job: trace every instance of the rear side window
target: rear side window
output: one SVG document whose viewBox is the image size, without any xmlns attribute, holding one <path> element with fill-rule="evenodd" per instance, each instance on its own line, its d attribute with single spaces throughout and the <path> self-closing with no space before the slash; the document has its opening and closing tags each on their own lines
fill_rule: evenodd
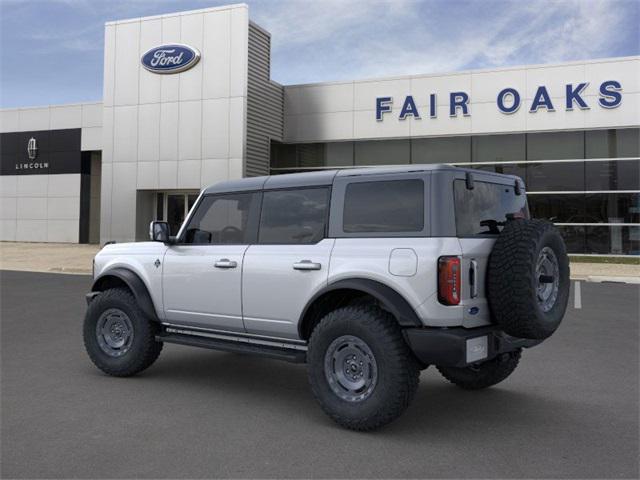
<svg viewBox="0 0 640 480">
<path fill-rule="evenodd" d="M 259 231 L 259 244 L 311 244 L 316 243 L 323 239 L 325 235 L 329 197 L 329 188 L 307 188 L 305 189 L 297 189 L 265 192 L 263 196 L 262 210 Z"/>
<path fill-rule="evenodd" d="M 523 218 L 529 218 L 528 206 L 525 195 L 515 195 L 514 187 L 510 186 L 476 181 L 472 190 L 467 189 L 465 180 L 455 180 L 454 187 L 456 222 L 457 235 L 462 236 L 489 235 L 499 234 L 503 227 L 508 215 Z"/>
<path fill-rule="evenodd" d="M 343 232 L 348 233 L 387 232 L 421 232 L 424 227 L 424 182 L 419 179 L 380 181 L 351 183 L 346 187 L 343 218 Z"/>
</svg>

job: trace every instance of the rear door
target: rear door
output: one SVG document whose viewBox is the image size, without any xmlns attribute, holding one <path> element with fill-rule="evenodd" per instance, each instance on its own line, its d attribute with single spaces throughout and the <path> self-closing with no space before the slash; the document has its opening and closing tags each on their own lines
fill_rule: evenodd
<svg viewBox="0 0 640 480">
<path fill-rule="evenodd" d="M 298 319 L 308 300 L 327 283 L 329 263 L 334 240 L 326 238 L 330 191 L 329 187 L 322 186 L 264 191 L 257 243 L 248 247 L 244 257 L 242 293 L 244 323 L 248 333 L 277 337 L 298 339 Z"/>
<path fill-rule="evenodd" d="M 506 183 L 499 183 L 499 178 L 486 177 L 474 180 L 472 189 L 468 188 L 466 181 L 462 178 L 454 180 L 454 197 L 456 228 L 462 251 L 462 302 L 464 306 L 464 325 L 470 327 L 491 322 L 486 293 L 486 279 L 489 256 L 496 239 L 507 220 L 507 215 L 525 218 L 529 217 L 527 202 L 523 187 L 520 195 L 516 195 L 514 182 Z"/>
</svg>

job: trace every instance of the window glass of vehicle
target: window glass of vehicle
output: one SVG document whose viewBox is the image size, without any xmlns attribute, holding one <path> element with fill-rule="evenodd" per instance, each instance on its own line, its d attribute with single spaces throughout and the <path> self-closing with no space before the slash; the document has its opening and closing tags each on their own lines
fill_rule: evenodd
<svg viewBox="0 0 640 480">
<path fill-rule="evenodd" d="M 513 186 L 475 181 L 473 189 L 467 189 L 465 180 L 455 180 L 454 185 L 455 209 L 457 234 L 461 236 L 467 236 L 499 234 L 509 216 L 513 215 L 514 218 L 529 218 L 529 212 L 525 195 L 516 195 Z"/>
<path fill-rule="evenodd" d="M 424 227 L 424 182 L 418 179 L 384 181 L 362 182 L 351 183 L 347 186 L 345 194 L 343 220 L 343 232 L 348 233 L 381 232 L 421 232 Z"/>
<path fill-rule="evenodd" d="M 236 194 L 214 195 L 204 197 L 190 220 L 185 232 L 183 244 L 245 244 L 252 243 L 255 239 L 255 227 L 252 228 L 251 214 L 255 210 L 254 206 L 256 194 L 252 193 L 234 193 Z"/>
<path fill-rule="evenodd" d="M 329 188 L 322 188 L 310 188 L 270 191 L 263 193 L 263 200 L 259 231 L 259 244 L 312 244 L 324 239 L 329 199 Z"/>
</svg>

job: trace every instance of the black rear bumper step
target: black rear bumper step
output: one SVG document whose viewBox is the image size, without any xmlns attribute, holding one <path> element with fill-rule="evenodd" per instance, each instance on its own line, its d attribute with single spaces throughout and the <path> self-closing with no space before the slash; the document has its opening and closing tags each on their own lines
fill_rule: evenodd
<svg viewBox="0 0 640 480">
<path fill-rule="evenodd" d="M 306 351 L 283 348 L 276 347 L 232 340 L 226 340 L 215 338 L 209 338 L 201 336 L 170 333 L 166 332 L 155 336 L 157 341 L 224 351 L 236 353 L 251 354 L 296 363 L 306 363 Z"/>
</svg>

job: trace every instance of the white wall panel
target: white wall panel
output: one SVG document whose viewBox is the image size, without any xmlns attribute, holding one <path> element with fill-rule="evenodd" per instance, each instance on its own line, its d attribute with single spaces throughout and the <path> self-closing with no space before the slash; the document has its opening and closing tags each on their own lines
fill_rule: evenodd
<svg viewBox="0 0 640 480">
<path fill-rule="evenodd" d="M 48 197 L 60 197 L 71 196 L 80 197 L 80 183 L 81 181 L 80 174 L 57 174 L 57 175 L 48 175 L 47 187 L 46 191 Z"/>
<path fill-rule="evenodd" d="M 194 66 L 180 75 L 179 97 L 181 101 L 198 100 L 202 98 L 202 66 L 200 62 Z M 181 43 L 186 44 L 197 49 L 202 52 L 203 42 L 203 29 L 204 17 L 201 13 L 181 16 Z"/>
<path fill-rule="evenodd" d="M 428 106 L 429 94 L 434 93 L 438 94 L 438 106 L 449 105 L 449 93 L 459 91 L 467 92 L 470 96 L 474 100 L 471 94 L 472 84 L 472 79 L 470 74 L 466 73 L 464 74 L 453 74 L 438 76 L 418 76 L 410 78 L 411 88 L 403 93 L 401 91 L 398 98 L 394 98 L 394 110 L 396 115 L 399 115 L 405 96 L 412 93 L 418 106 Z M 428 115 L 428 111 L 422 114 L 423 116 Z M 374 105 L 368 109 L 376 108 L 374 103 Z"/>
<path fill-rule="evenodd" d="M 180 43 L 181 39 L 181 22 L 179 16 L 162 17 L 162 44 L 176 43 Z M 159 75 L 161 78 L 161 102 L 173 102 L 179 100 L 179 90 L 180 76 L 177 74 L 170 74 L 166 75 Z"/>
<path fill-rule="evenodd" d="M 32 197 L 43 196 L 45 191 L 47 193 L 49 175 L 17 175 L 17 197 Z"/>
<path fill-rule="evenodd" d="M 114 106 L 115 73 L 116 37 L 116 25 L 112 23 L 105 25 L 104 55 L 103 74 L 103 102 L 104 106 Z"/>
<path fill-rule="evenodd" d="M 640 92 L 640 59 L 632 59 L 625 61 L 615 61 L 617 62 L 605 61 L 585 64 L 585 79 L 590 82 L 590 92 L 597 95 L 602 82 L 612 80 L 616 80 L 620 82 L 622 87 L 622 91 L 626 93 L 635 93 Z"/>
<path fill-rule="evenodd" d="M 84 151 L 98 150 L 102 150 L 103 135 L 101 126 L 97 127 L 83 127 L 81 131 L 81 150 Z"/>
<path fill-rule="evenodd" d="M 246 96 L 247 92 L 248 45 L 248 23 L 249 21 L 247 8 L 235 8 L 231 10 L 230 55 L 230 91 L 229 93 L 231 97 Z"/>
<path fill-rule="evenodd" d="M 139 67 L 139 104 L 154 103 L 161 101 L 161 83 L 162 75 L 155 74 Z M 162 20 L 158 18 L 141 21 L 140 26 L 140 42 L 138 56 L 140 59 L 144 53 L 152 48 L 162 44 Z"/>
<path fill-rule="evenodd" d="M 475 73 L 471 73 L 471 85 L 467 92 L 471 95 L 471 100 L 474 104 L 484 102 L 491 103 L 495 110 L 498 93 L 505 88 L 515 88 L 522 97 L 526 89 L 526 73 L 525 69 L 518 69 L 516 70 L 494 71 Z M 442 95 L 444 101 L 448 104 L 449 100 L 446 95 Z M 446 88 L 439 91 L 448 91 Z"/>
<path fill-rule="evenodd" d="M 159 166 L 157 161 L 139 161 L 137 164 L 137 189 L 158 189 L 158 174 Z"/>
<path fill-rule="evenodd" d="M 41 242 L 47 242 L 47 219 L 35 220 L 24 219 L 24 220 L 16 220 L 16 236 L 15 234 L 16 241 Z"/>
<path fill-rule="evenodd" d="M 47 199 L 47 219 L 58 220 L 79 220 L 80 214 L 80 198 L 76 196 L 77 197 L 52 197 Z"/>
<path fill-rule="evenodd" d="M 232 158 L 243 158 L 244 156 L 245 135 L 246 123 L 245 125 L 246 111 L 245 99 L 242 97 L 234 97 L 229 100 L 229 107 L 230 111 L 229 116 L 229 156 Z"/>
<path fill-rule="evenodd" d="M 161 103 L 155 103 L 151 104 L 140 104 L 138 111 L 138 162 L 158 161 L 160 154 L 160 129 L 161 107 Z"/>
<path fill-rule="evenodd" d="M 0 198 L 0 220 L 9 220 L 17 218 L 17 197 L 7 197 L 9 196 Z"/>
<path fill-rule="evenodd" d="M 18 175 L 2 175 L 0 178 L 0 197 L 6 197 L 13 196 L 17 195 L 17 183 Z"/>
<path fill-rule="evenodd" d="M 160 161 L 168 160 L 175 161 L 178 157 L 178 136 L 179 104 L 177 103 L 162 103 L 160 115 L 160 134 L 159 157 Z"/>
<path fill-rule="evenodd" d="M 140 28 L 140 22 L 129 22 L 127 23 L 119 23 L 116 28 L 115 59 L 115 80 L 114 105 L 133 105 L 138 103 L 139 46 Z"/>
<path fill-rule="evenodd" d="M 187 159 L 201 159 L 202 133 L 202 101 L 185 101 L 179 103 L 178 151 L 178 159 L 182 160 Z"/>
<path fill-rule="evenodd" d="M 113 162 L 129 162 L 137 160 L 138 148 L 138 106 L 116 106 L 114 109 L 114 135 L 113 158 Z"/>
<path fill-rule="evenodd" d="M 411 92 L 411 80 L 407 78 L 384 80 L 355 82 L 354 89 L 354 110 L 376 110 L 376 97 L 392 97 L 393 100 L 392 105 L 393 110 L 397 112 L 396 115 L 400 112 L 404 98 Z M 417 96 L 418 90 L 415 93 Z"/>
<path fill-rule="evenodd" d="M 201 173 L 201 160 L 197 160 L 182 160 L 178 161 L 177 187 L 181 189 L 200 189 Z"/>
<path fill-rule="evenodd" d="M 0 241 L 16 241 L 16 230 L 17 224 L 16 220 L 0 220 Z"/>
<path fill-rule="evenodd" d="M 19 131 L 40 130 L 48 130 L 50 127 L 50 114 L 49 107 L 45 107 L 41 108 L 35 108 L 19 109 Z"/>
<path fill-rule="evenodd" d="M 229 10 L 220 12 L 204 13 L 203 54 L 200 62 L 203 73 L 203 98 L 225 98 L 229 96 L 230 88 L 230 36 L 231 16 Z"/>
<path fill-rule="evenodd" d="M 100 127 L 102 126 L 103 114 L 103 103 L 91 103 L 87 104 L 81 104 L 81 125 L 83 128 Z"/>
<path fill-rule="evenodd" d="M 112 214 L 111 235 L 115 238 L 121 239 L 127 241 L 133 241 L 135 238 L 135 226 L 136 184 L 137 166 L 135 162 L 113 162 L 113 184 L 117 187 L 117 191 L 112 197 L 111 202 Z"/>
<path fill-rule="evenodd" d="M 526 68 L 526 76 L 527 88 L 525 93 L 522 98 L 528 100 L 529 107 L 539 86 L 546 86 L 548 92 L 551 97 L 565 97 L 565 84 L 577 84 L 586 81 L 584 64 L 579 64 L 575 65 L 549 66 Z"/>
<path fill-rule="evenodd" d="M 177 179 L 178 161 L 160 161 L 158 164 L 158 189 L 173 189 L 177 188 Z"/>
<path fill-rule="evenodd" d="M 82 125 L 82 105 L 65 105 L 61 106 L 51 106 L 49 111 L 50 115 L 50 124 L 49 128 L 53 130 L 56 129 L 64 129 L 77 128 Z"/>
<path fill-rule="evenodd" d="M 0 132 L 10 132 L 19 131 L 20 128 L 19 123 L 19 109 L 6 109 L 4 110 L 0 110 Z"/>
<path fill-rule="evenodd" d="M 65 220 L 53 219 L 46 222 L 47 235 L 46 242 L 77 243 L 79 242 L 79 220 Z"/>
<path fill-rule="evenodd" d="M 47 197 L 22 197 L 17 203 L 17 219 L 47 219 Z"/>
<path fill-rule="evenodd" d="M 219 158 L 215 159 L 205 159 L 202 161 L 200 186 L 203 188 L 218 182 L 226 180 L 229 178 L 229 162 L 227 158 Z"/>
<path fill-rule="evenodd" d="M 221 98 L 219 99 L 213 99 L 203 100 L 202 105 L 202 154 L 203 158 L 228 158 L 229 154 L 229 98 Z"/>
<path fill-rule="evenodd" d="M 354 107 L 354 85 L 352 81 L 347 83 L 331 84 L 320 86 L 304 86 L 288 89 L 285 98 L 285 109 L 289 115 L 317 113 L 326 113 L 344 111 L 351 111 Z"/>
</svg>

